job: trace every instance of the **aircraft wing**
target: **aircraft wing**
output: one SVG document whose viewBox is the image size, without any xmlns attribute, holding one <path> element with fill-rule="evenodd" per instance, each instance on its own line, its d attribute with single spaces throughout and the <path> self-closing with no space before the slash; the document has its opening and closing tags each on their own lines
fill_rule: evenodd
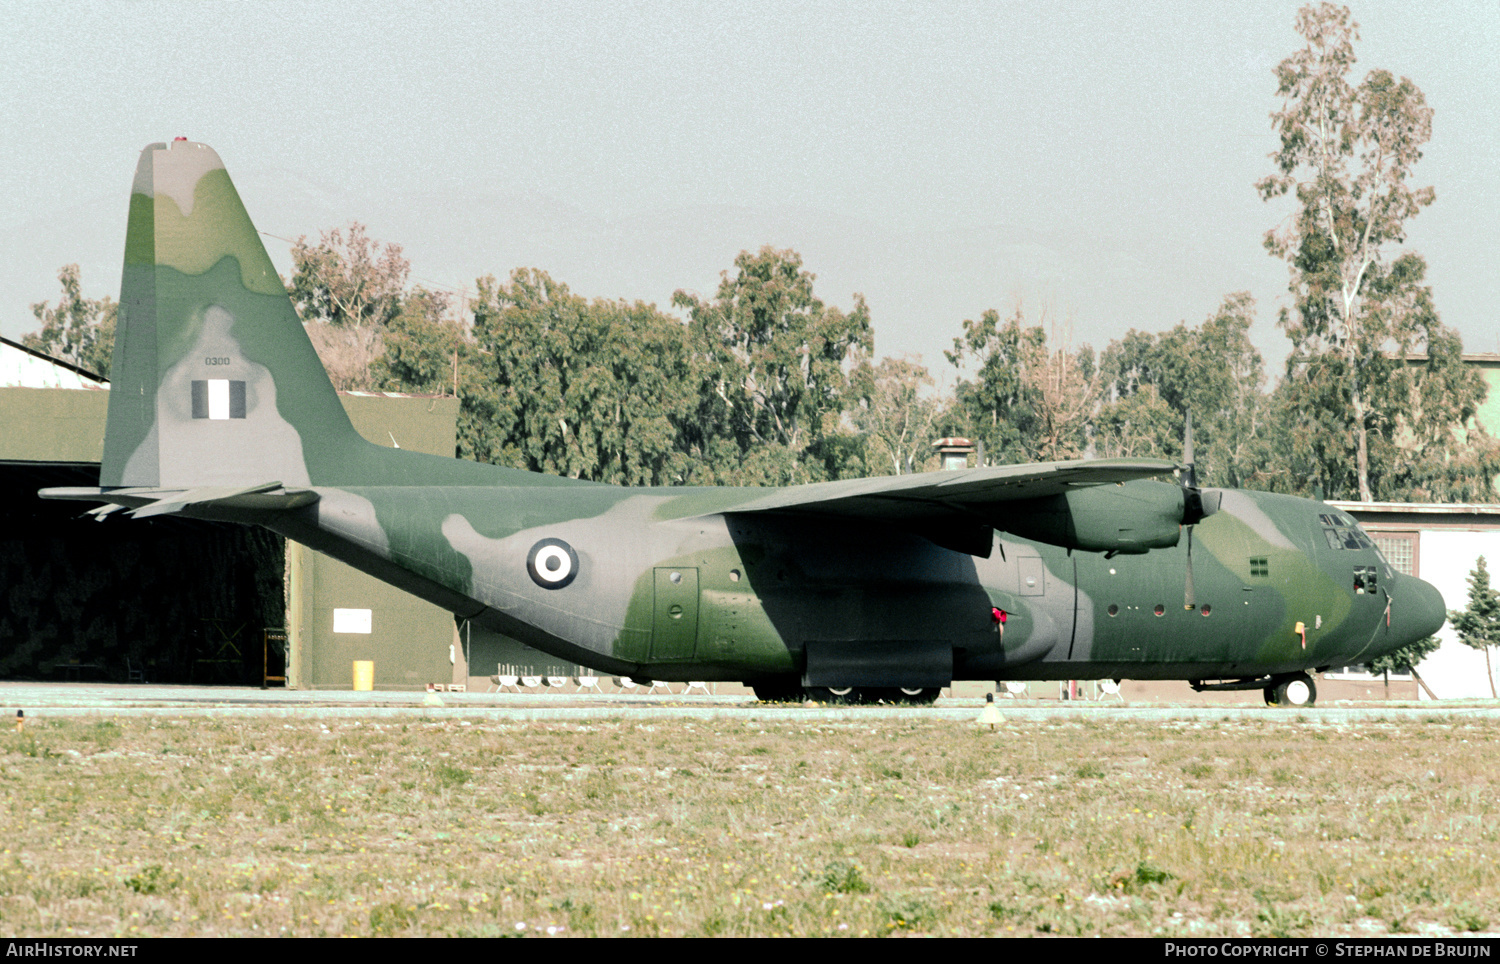
<svg viewBox="0 0 1500 964">
<path fill-rule="evenodd" d="M 1074 531 L 1073 518 L 1082 516 L 1068 496 L 1078 490 L 1169 475 L 1178 467 L 1174 463 L 1153 459 L 1104 459 L 994 467 L 821 483 L 773 491 L 724 511 L 735 514 L 795 514 L 890 524 L 916 532 L 944 547 L 988 557 L 993 529 L 1080 548 L 1095 548 L 1089 534 L 1050 538 L 1036 529 L 1036 517 L 1067 516 L 1055 524 Z M 1120 517 L 1109 525 L 1120 534 L 1151 527 L 1158 531 L 1140 545 L 1147 547 L 1175 543 L 1178 520 L 1171 521 L 1166 536 L 1159 533 L 1173 509 L 1161 501 L 1179 498 L 1173 491 L 1142 498 L 1130 494 L 1102 514 Z M 1140 540 L 1139 535 L 1125 535 L 1118 551 L 1139 551 L 1131 546 Z M 1101 499 L 1091 499 L 1086 512 L 1100 516 Z M 1114 533 L 1104 538 L 1106 550 L 1123 537 Z"/>
</svg>

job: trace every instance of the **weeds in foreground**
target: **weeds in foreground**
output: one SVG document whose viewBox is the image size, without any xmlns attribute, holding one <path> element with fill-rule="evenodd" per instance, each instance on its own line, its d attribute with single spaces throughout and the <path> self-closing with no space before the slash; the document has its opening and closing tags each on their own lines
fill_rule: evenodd
<svg viewBox="0 0 1500 964">
<path fill-rule="evenodd" d="M 1054 720 L 1048 726 L 981 731 L 946 721 L 802 721 L 791 708 L 786 721 L 525 723 L 212 721 L 162 719 L 36 723 L 0 735 L 0 912 L 14 935 L 436 935 L 497 936 L 692 935 L 1267 935 L 1482 932 L 1500 915 L 1500 880 L 1491 860 L 1500 832 L 1492 786 L 1500 726 L 1484 721 L 1433 720 L 1340 727 L 1313 719 L 1171 724 Z"/>
</svg>

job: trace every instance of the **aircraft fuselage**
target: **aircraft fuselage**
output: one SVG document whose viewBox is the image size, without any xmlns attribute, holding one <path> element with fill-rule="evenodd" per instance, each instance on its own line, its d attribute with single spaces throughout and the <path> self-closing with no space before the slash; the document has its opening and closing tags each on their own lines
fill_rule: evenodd
<svg viewBox="0 0 1500 964">
<path fill-rule="evenodd" d="M 1409 641 L 1401 633 L 1418 614 L 1430 620 L 1430 586 L 1396 573 L 1367 540 L 1328 539 L 1331 508 L 1317 501 L 1226 489 L 1221 510 L 1195 526 L 1193 606 L 1185 606 L 1187 544 L 1134 555 L 1075 551 L 997 533 L 988 559 L 944 549 L 917 535 L 806 516 L 699 511 L 701 498 L 724 498 L 726 490 L 569 488 L 544 496 L 529 488 L 460 487 L 319 489 L 319 502 L 279 521 L 257 520 L 483 625 L 549 653 L 606 672 L 668 680 L 797 677 L 814 686 L 935 686 L 957 679 L 1185 679 L 1247 677 L 1359 662 Z M 546 542 L 562 576 L 534 576 L 536 550 Z"/>
</svg>

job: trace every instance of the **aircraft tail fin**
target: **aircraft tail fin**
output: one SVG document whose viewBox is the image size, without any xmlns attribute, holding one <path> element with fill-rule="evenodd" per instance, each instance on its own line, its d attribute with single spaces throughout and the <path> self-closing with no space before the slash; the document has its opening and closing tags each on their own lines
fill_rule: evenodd
<svg viewBox="0 0 1500 964">
<path fill-rule="evenodd" d="M 133 184 L 101 477 L 101 486 L 163 488 L 239 487 L 275 479 L 287 486 L 336 483 L 376 474 L 380 450 L 355 432 L 218 155 L 206 145 L 180 140 L 149 145 L 141 154 Z"/>
</svg>

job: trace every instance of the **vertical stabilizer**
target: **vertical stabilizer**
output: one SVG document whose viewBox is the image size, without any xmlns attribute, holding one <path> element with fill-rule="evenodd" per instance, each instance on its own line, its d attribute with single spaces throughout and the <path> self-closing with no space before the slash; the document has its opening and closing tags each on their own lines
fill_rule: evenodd
<svg viewBox="0 0 1500 964">
<path fill-rule="evenodd" d="M 103 487 L 185 487 L 256 484 L 273 481 L 296 486 L 333 481 L 348 461 L 361 461 L 369 445 L 354 431 L 218 155 L 206 145 L 181 140 L 150 145 L 142 152 L 133 183 L 101 480 Z"/>
</svg>

